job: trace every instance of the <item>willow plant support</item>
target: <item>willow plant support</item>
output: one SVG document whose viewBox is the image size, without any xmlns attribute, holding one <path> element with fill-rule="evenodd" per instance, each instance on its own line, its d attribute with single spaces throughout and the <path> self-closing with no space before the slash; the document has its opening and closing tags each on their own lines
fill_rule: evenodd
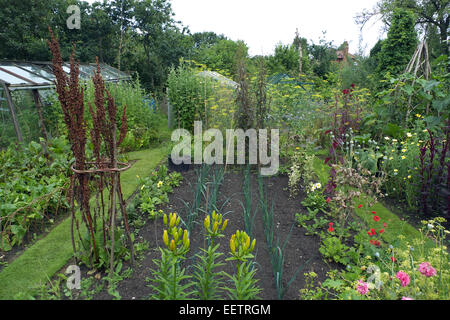
<svg viewBox="0 0 450 320">
<path fill-rule="evenodd" d="M 97 210 L 93 209 L 94 213 L 93 220 L 90 215 L 82 214 L 82 219 L 89 217 L 87 221 L 92 220 L 93 224 L 88 222 L 89 231 L 90 237 L 95 237 L 96 221 L 100 214 L 102 215 L 102 226 L 104 241 L 104 248 L 110 254 L 110 272 L 112 273 L 114 269 L 115 229 L 117 218 L 117 205 L 119 205 L 121 211 L 125 226 L 132 264 L 134 264 L 134 256 L 133 245 L 131 237 L 125 203 L 120 185 L 120 174 L 130 168 L 132 164 L 120 162 L 116 160 L 113 162 L 114 166 L 110 166 L 111 161 L 97 162 L 87 162 L 85 167 L 91 167 L 91 169 L 83 170 L 78 170 L 74 168 L 74 164 L 71 165 L 71 169 L 77 179 L 72 179 L 71 184 L 71 191 L 75 186 L 72 184 L 77 180 L 89 179 L 93 178 L 98 183 L 96 188 L 97 192 L 95 198 L 98 199 L 99 195 L 102 200 L 102 207 L 98 206 Z M 71 208 L 72 216 L 72 229 L 71 231 L 74 253 L 78 252 L 75 242 L 74 231 L 75 226 L 81 241 L 81 236 L 79 228 L 79 222 L 76 216 L 74 203 L 72 194 Z M 103 197 L 103 193 L 105 188 L 105 181 L 110 181 L 109 197 L 110 201 L 107 212 L 110 214 L 105 218 L 105 205 Z M 89 242 L 91 246 L 89 250 L 94 252 L 95 259 L 98 259 L 98 249 L 96 246 L 95 238 L 91 238 Z M 106 245 L 108 231 L 110 231 L 111 247 L 109 251 Z"/>
</svg>

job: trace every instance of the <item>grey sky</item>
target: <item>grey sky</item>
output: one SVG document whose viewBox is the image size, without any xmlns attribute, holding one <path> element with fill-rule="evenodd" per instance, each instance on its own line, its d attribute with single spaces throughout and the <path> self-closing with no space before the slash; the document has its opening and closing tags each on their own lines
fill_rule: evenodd
<svg viewBox="0 0 450 320">
<path fill-rule="evenodd" d="M 315 0 L 309 1 L 299 0 L 171 0 L 173 10 L 175 14 L 175 19 L 179 20 L 193 32 L 212 31 L 219 34 L 223 34 L 233 40 L 243 40 L 249 46 L 251 55 L 272 53 L 277 43 L 290 44 L 294 38 L 297 27 L 301 36 L 317 43 L 322 35 L 322 31 L 327 31 L 325 39 L 338 46 L 346 40 L 350 43 L 350 53 L 358 52 L 360 33 L 359 27 L 354 21 L 354 16 L 364 9 L 371 9 L 378 0 Z M 362 46 L 366 55 L 381 36 L 383 39 L 386 35 L 381 32 L 381 23 L 373 20 L 363 29 L 362 36 L 363 40 Z"/>
</svg>

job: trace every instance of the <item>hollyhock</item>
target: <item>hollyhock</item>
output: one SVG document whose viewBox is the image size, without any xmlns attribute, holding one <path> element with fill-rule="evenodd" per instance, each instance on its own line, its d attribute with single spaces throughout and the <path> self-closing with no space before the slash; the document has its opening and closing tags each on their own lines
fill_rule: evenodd
<svg viewBox="0 0 450 320">
<path fill-rule="evenodd" d="M 396 277 L 400 280 L 401 284 L 402 288 L 403 287 L 407 286 L 410 282 L 410 278 L 408 274 L 402 271 L 398 271 L 400 272 L 397 272 Z"/>
<path fill-rule="evenodd" d="M 424 262 L 419 265 L 419 272 L 427 277 L 431 277 L 436 275 L 436 271 L 431 265 L 429 262 Z"/>
</svg>

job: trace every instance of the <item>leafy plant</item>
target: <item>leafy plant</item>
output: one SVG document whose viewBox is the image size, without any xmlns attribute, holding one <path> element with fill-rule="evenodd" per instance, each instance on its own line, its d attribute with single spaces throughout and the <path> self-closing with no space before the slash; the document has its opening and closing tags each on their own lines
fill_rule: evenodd
<svg viewBox="0 0 450 320">
<path fill-rule="evenodd" d="M 151 297 L 160 300 L 184 300 L 191 296 L 192 292 L 187 290 L 194 284 L 192 282 L 182 283 L 192 277 L 187 275 L 184 267 L 183 269 L 180 264 L 185 258 L 186 254 L 189 250 L 190 243 L 188 231 L 178 227 L 181 218 L 174 213 L 168 216 L 164 215 L 163 219 L 164 225 L 168 227 L 163 234 L 163 240 L 166 248 L 159 248 L 161 253 L 161 258 L 153 260 L 158 268 L 152 270 L 153 277 L 151 287 L 157 292 Z"/>
<path fill-rule="evenodd" d="M 198 298 L 202 300 L 215 300 L 219 298 L 218 293 L 223 283 L 223 274 L 214 270 L 224 265 L 224 263 L 218 262 L 223 253 L 219 252 L 218 251 L 220 244 L 214 244 L 214 240 L 223 236 L 222 232 L 224 231 L 228 223 L 228 220 L 223 220 L 222 214 L 217 214 L 214 210 L 211 215 L 207 215 L 204 221 L 204 228 L 206 232 L 205 238 L 208 240 L 208 245 L 207 249 L 201 248 L 201 253 L 196 255 L 196 256 L 199 261 L 194 267 L 196 270 L 194 274 L 195 286 L 198 291 Z"/>
<path fill-rule="evenodd" d="M 226 274 L 234 286 L 230 288 L 224 288 L 228 293 L 230 299 L 237 300 L 253 300 L 257 298 L 261 290 L 257 285 L 258 280 L 255 277 L 257 270 L 249 260 L 254 258 L 253 254 L 251 254 L 255 247 L 256 239 L 251 240 L 249 236 L 243 231 L 237 231 L 232 235 L 230 241 L 231 257 L 227 258 L 226 261 L 236 261 L 236 269 L 233 275 Z"/>
</svg>

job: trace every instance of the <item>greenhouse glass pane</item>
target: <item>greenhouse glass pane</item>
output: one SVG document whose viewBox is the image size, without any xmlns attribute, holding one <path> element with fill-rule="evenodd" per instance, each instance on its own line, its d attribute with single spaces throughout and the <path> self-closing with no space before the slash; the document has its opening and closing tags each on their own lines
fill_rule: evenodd
<svg viewBox="0 0 450 320">
<path fill-rule="evenodd" d="M 0 80 L 13 85 L 20 84 L 30 84 L 21 79 L 13 76 L 8 73 L 5 72 L 0 70 Z"/>
<path fill-rule="evenodd" d="M 49 81 L 45 79 L 35 75 L 29 72 L 14 66 L 2 66 L 3 69 L 7 70 L 32 81 L 39 84 L 47 84 L 51 83 Z M 27 83 L 26 81 L 22 80 L 21 79 L 22 83 Z"/>
<path fill-rule="evenodd" d="M 20 64 L 20 67 L 35 73 L 40 75 L 51 80 L 54 80 L 54 75 L 39 67 L 34 65 L 28 64 Z"/>
</svg>

